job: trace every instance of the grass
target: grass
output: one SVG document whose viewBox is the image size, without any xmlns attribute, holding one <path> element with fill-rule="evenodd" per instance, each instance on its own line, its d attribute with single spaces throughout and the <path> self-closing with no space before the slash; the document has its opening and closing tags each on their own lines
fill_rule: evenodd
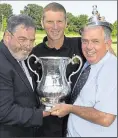
<svg viewBox="0 0 118 138">
<path fill-rule="evenodd" d="M 37 44 L 42 42 L 43 38 L 46 36 L 45 32 L 41 33 L 43 32 L 37 32 L 36 35 L 36 39 L 35 43 L 37 46 Z M 117 37 L 113 37 L 112 40 L 112 47 L 114 51 L 116 54 L 117 56 Z M 80 35 L 67 34 L 65 35 L 71 37 L 76 37 Z M 3 36 L 3 32 L 0 32 L 0 40 L 1 40 Z"/>
</svg>

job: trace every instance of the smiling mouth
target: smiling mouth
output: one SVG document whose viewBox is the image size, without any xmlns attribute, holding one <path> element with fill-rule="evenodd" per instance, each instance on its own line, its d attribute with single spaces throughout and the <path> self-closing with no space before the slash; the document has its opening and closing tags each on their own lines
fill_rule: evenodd
<svg viewBox="0 0 118 138">
<path fill-rule="evenodd" d="M 59 33 L 59 31 L 52 31 L 53 36 L 54 35 L 58 35 Z"/>
<path fill-rule="evenodd" d="M 29 54 L 31 51 L 32 50 L 22 50 L 24 54 Z"/>
<path fill-rule="evenodd" d="M 96 52 L 86 52 L 87 56 L 92 57 L 95 53 Z"/>
</svg>

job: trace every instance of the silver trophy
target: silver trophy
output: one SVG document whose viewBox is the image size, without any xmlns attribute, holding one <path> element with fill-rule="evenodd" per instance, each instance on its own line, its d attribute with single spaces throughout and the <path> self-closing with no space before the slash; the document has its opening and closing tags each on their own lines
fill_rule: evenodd
<svg viewBox="0 0 118 138">
<path fill-rule="evenodd" d="M 41 103 L 46 106 L 44 110 L 47 111 L 51 109 L 54 105 L 59 103 L 62 102 L 61 99 L 64 99 L 70 94 L 71 90 L 71 85 L 70 87 L 71 81 L 71 76 L 75 74 L 81 69 L 82 65 L 82 59 L 78 56 L 77 55 L 72 58 L 72 59 L 68 57 L 37 57 L 34 55 L 30 55 L 27 61 L 28 62 L 28 66 L 31 71 L 37 75 L 37 81 L 38 85 L 37 87 L 37 91 L 39 95 Z M 31 58 L 35 58 L 35 64 L 40 63 L 42 67 L 42 76 L 40 80 L 37 72 L 33 70 L 32 69 L 30 66 L 29 61 Z M 79 64 L 79 65 L 78 69 L 74 72 L 71 73 L 68 79 L 70 81 L 67 81 L 66 75 L 66 71 L 67 65 L 71 63 L 74 64 L 75 62 Z"/>
</svg>

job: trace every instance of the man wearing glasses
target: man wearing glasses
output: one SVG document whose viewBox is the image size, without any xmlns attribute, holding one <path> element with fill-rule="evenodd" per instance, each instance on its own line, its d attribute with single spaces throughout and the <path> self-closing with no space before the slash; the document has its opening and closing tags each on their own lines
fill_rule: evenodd
<svg viewBox="0 0 118 138">
<path fill-rule="evenodd" d="M 47 112 L 44 112 L 40 109 L 38 107 L 39 103 L 36 91 L 35 90 L 35 84 L 31 78 L 30 73 L 26 67 L 24 60 L 27 58 L 32 49 L 34 45 L 35 37 L 35 25 L 33 21 L 29 16 L 25 15 L 20 15 L 16 16 L 11 16 L 8 20 L 8 22 L 6 30 L 4 34 L 3 39 L 0 43 L 0 138 L 19 137 L 31 137 L 35 136 L 34 133 L 39 126 L 42 125 L 42 118 L 46 116 L 51 115 Z"/>
</svg>

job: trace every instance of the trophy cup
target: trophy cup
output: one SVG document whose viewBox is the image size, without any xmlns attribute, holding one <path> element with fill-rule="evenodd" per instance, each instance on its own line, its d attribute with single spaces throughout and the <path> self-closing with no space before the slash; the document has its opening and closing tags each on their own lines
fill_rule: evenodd
<svg viewBox="0 0 118 138">
<path fill-rule="evenodd" d="M 30 55 L 27 61 L 29 69 L 35 74 L 37 75 L 37 91 L 40 98 L 41 103 L 45 106 L 45 111 L 49 111 L 54 105 L 59 103 L 62 102 L 61 99 L 64 99 L 70 94 L 71 90 L 71 85 L 70 87 L 71 81 L 71 76 L 75 74 L 81 69 L 82 65 L 82 59 L 78 56 L 77 55 L 72 58 L 66 57 L 35 57 L 37 56 L 33 55 L 34 54 Z M 35 64 L 40 63 L 42 68 L 42 76 L 40 80 L 39 81 L 39 76 L 37 72 L 33 70 L 32 69 L 30 66 L 29 61 L 31 58 L 35 58 Z M 77 70 L 76 71 L 71 73 L 68 79 L 70 81 L 67 81 L 66 75 L 66 71 L 67 65 L 71 63 L 74 64 L 76 60 L 77 61 L 78 61 L 79 66 Z"/>
<path fill-rule="evenodd" d="M 97 5 L 93 5 L 92 8 L 93 6 L 92 15 L 89 19 L 87 24 L 85 25 L 88 26 L 103 26 L 107 27 L 111 32 L 112 30 L 112 24 L 110 24 L 110 23 L 106 21 L 104 16 L 100 17 L 100 14 L 97 9 Z M 83 28 L 86 26 L 82 27 L 79 31 L 80 35 L 82 34 Z"/>
</svg>

